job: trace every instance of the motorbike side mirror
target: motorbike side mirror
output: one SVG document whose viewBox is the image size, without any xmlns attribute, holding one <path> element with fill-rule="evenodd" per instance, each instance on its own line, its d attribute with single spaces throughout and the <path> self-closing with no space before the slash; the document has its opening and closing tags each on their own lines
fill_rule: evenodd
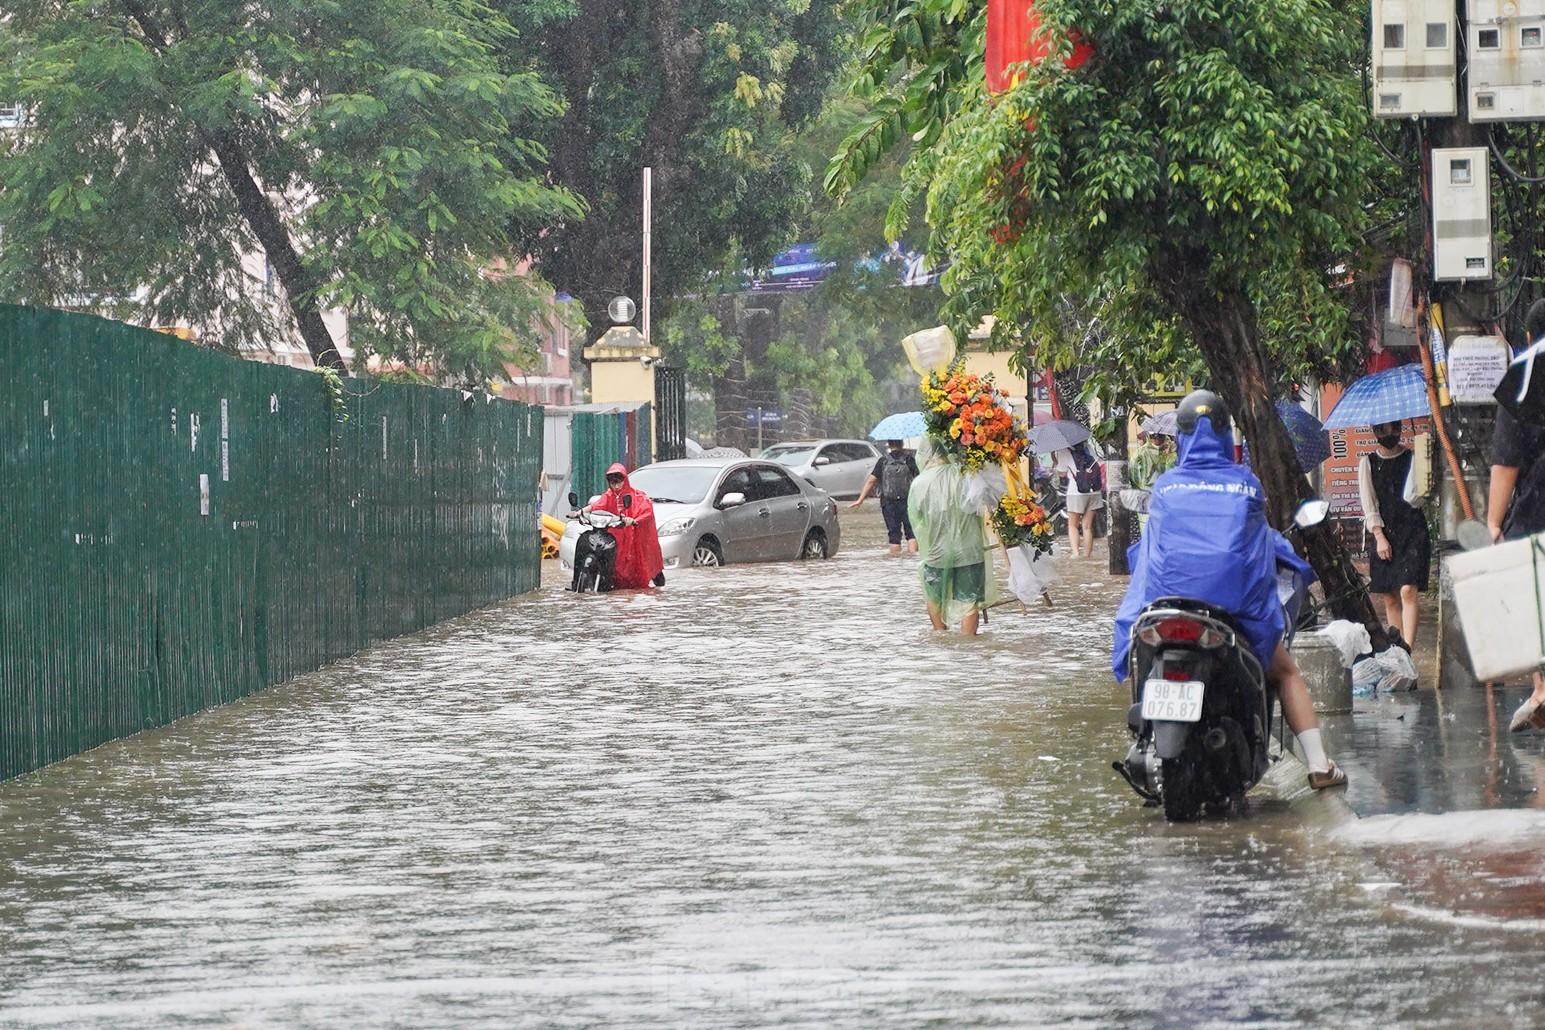
<svg viewBox="0 0 1545 1030">
<path fill-rule="evenodd" d="M 1482 549 L 1491 546 L 1493 542 L 1491 532 L 1487 525 L 1478 519 L 1467 519 L 1460 522 L 1456 528 L 1455 537 L 1461 548 L 1466 551 Z"/>
<path fill-rule="evenodd" d="M 1294 524 L 1301 529 L 1306 529 L 1323 524 L 1330 512 L 1330 503 L 1320 498 L 1312 498 L 1300 505 L 1293 517 Z"/>
<path fill-rule="evenodd" d="M 744 493 L 740 492 L 730 492 L 722 496 L 719 501 L 719 506 L 722 510 L 740 506 L 746 503 L 746 498 Z"/>
<path fill-rule="evenodd" d="M 621 499 L 621 506 L 625 511 L 631 508 L 633 499 L 631 494 L 624 494 Z"/>
<path fill-rule="evenodd" d="M 579 499 L 577 493 L 571 490 L 566 497 L 571 508 L 579 508 Z"/>
</svg>

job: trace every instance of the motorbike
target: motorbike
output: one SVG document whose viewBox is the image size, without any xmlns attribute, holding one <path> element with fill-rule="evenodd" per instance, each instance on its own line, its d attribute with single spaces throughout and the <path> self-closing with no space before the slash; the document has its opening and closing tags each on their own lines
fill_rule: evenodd
<svg viewBox="0 0 1545 1030">
<path fill-rule="evenodd" d="M 1133 695 L 1126 722 L 1133 739 L 1125 758 L 1112 766 L 1146 802 L 1162 806 L 1167 821 L 1194 821 L 1205 807 L 1217 811 L 1243 811 L 1246 792 L 1260 781 L 1269 768 L 1271 729 L 1278 702 L 1265 672 L 1231 615 L 1223 609 L 1186 597 L 1163 597 L 1145 607 L 1133 626 L 1131 660 Z M 1302 574 L 1278 567 L 1277 597 L 1285 612 L 1286 640 L 1289 647 L 1309 592 Z M 1313 499 L 1300 508 L 1293 522 L 1301 529 L 1319 524 L 1328 515 L 1329 503 Z"/>
<path fill-rule="evenodd" d="M 583 513 L 576 511 L 567 516 L 587 527 L 579 536 L 575 544 L 572 564 L 573 574 L 570 590 L 574 592 L 602 593 L 613 590 L 618 547 L 617 538 L 609 531 L 623 523 L 623 518 L 610 512 L 594 511 Z M 570 492 L 568 501 L 573 508 L 578 508 L 578 495 Z M 631 506 L 631 497 L 625 495 L 621 500 L 625 510 Z"/>
</svg>

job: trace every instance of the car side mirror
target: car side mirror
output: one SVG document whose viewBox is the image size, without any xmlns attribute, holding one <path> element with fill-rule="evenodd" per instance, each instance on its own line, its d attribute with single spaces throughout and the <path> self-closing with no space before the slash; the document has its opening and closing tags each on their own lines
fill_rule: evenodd
<svg viewBox="0 0 1545 1030">
<path fill-rule="evenodd" d="M 727 509 L 740 506 L 746 503 L 746 498 L 744 493 L 740 492 L 730 492 L 721 497 L 718 506 L 722 509 Z"/>
<path fill-rule="evenodd" d="M 1329 502 L 1319 498 L 1311 498 L 1300 505 L 1293 517 L 1294 524 L 1301 529 L 1307 529 L 1322 524 L 1328 516 L 1331 507 Z"/>
<path fill-rule="evenodd" d="M 825 456 L 821 456 L 814 459 L 813 464 L 814 467 L 822 467 L 832 464 L 832 459 Z"/>
<path fill-rule="evenodd" d="M 571 508 L 579 508 L 579 499 L 577 493 L 571 490 L 566 497 Z"/>
</svg>

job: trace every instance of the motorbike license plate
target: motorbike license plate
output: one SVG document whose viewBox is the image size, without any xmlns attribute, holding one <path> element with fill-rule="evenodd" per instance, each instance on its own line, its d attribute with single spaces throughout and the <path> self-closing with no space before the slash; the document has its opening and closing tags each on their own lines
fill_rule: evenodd
<svg viewBox="0 0 1545 1030">
<path fill-rule="evenodd" d="M 1144 720 L 1187 722 L 1198 722 L 1201 717 L 1205 684 L 1200 681 L 1173 681 L 1158 679 L 1150 679 L 1145 683 L 1141 713 Z"/>
</svg>

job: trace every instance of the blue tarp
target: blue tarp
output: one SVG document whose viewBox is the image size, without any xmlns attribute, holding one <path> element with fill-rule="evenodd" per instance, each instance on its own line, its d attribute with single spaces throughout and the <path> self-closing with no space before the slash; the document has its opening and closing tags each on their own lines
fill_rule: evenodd
<svg viewBox="0 0 1545 1030">
<path fill-rule="evenodd" d="M 1276 574 L 1279 562 L 1300 572 L 1308 583 L 1315 577 L 1285 538 L 1266 522 L 1263 488 L 1253 472 L 1233 460 L 1233 440 L 1212 429 L 1211 419 L 1202 416 L 1194 433 L 1179 436 L 1179 463 L 1155 481 L 1145 534 L 1129 553 L 1133 576 L 1116 618 L 1112 668 L 1118 680 L 1126 679 L 1130 630 L 1142 608 L 1158 598 L 1173 596 L 1199 600 L 1232 613 L 1257 657 L 1267 666 L 1286 625 L 1276 590 Z"/>
</svg>

